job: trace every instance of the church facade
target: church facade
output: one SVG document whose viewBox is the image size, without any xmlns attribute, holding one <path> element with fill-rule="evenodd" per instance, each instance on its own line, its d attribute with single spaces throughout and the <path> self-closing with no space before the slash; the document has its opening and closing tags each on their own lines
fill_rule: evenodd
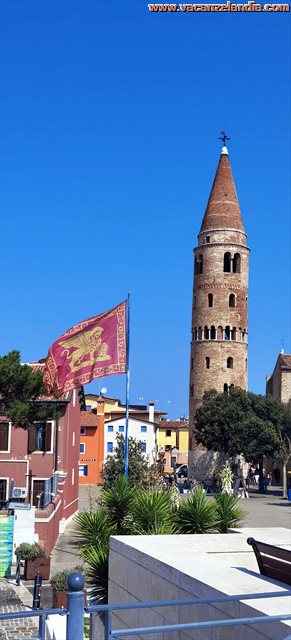
<svg viewBox="0 0 291 640">
<path fill-rule="evenodd" d="M 219 392 L 227 392 L 232 385 L 247 389 L 248 351 L 248 290 L 249 250 L 233 177 L 227 147 L 223 146 L 216 173 L 198 237 L 198 245 L 194 250 L 194 269 L 191 352 L 190 363 L 190 401 L 189 413 L 192 456 L 192 470 L 195 474 L 195 454 L 197 447 L 195 440 L 195 413 L 203 398 L 204 393 L 208 390 L 215 389 Z"/>
</svg>

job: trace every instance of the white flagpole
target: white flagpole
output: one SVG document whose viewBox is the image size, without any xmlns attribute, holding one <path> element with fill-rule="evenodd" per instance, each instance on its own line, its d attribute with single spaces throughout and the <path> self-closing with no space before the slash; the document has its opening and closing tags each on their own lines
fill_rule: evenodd
<svg viewBox="0 0 291 640">
<path fill-rule="evenodd" d="M 127 300 L 127 350 L 126 384 L 126 413 L 125 434 L 124 457 L 124 474 L 127 479 L 128 475 L 129 457 L 128 445 L 128 441 L 129 435 L 128 436 L 129 426 L 129 398 L 130 376 L 130 322 L 130 292 L 129 290 Z"/>
</svg>

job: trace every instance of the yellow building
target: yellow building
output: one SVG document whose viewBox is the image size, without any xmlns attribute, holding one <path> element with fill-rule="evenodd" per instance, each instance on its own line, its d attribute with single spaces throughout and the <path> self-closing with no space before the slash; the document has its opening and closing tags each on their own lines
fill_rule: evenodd
<svg viewBox="0 0 291 640">
<path fill-rule="evenodd" d="M 157 433 L 157 442 L 160 461 L 163 462 L 165 473 L 173 473 L 175 469 L 176 465 L 187 464 L 188 462 L 189 438 L 189 423 L 186 421 L 176 421 L 160 420 L 158 424 Z"/>
</svg>

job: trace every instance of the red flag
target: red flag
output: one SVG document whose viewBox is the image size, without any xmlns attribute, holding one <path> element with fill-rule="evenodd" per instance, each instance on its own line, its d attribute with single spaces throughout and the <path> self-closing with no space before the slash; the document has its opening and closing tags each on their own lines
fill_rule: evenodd
<svg viewBox="0 0 291 640">
<path fill-rule="evenodd" d="M 112 309 L 99 315 L 79 323 L 70 329 L 52 344 L 49 350 L 44 369 L 43 380 L 49 394 L 53 393 L 57 397 L 68 391 L 88 383 L 94 379 L 116 374 L 126 373 L 126 300 L 124 302 Z"/>
</svg>

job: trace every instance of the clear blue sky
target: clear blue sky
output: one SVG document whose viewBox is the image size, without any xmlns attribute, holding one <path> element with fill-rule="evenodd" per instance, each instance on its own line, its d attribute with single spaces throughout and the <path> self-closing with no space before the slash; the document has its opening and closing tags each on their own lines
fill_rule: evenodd
<svg viewBox="0 0 291 640">
<path fill-rule="evenodd" d="M 193 258 L 198 233 L 220 153 L 219 131 L 225 126 L 230 137 L 230 157 L 251 252 L 249 308 L 249 389 L 264 393 L 266 373 L 271 373 L 284 339 L 285 351 L 290 353 L 290 73 L 290 14 L 180 14 L 152 14 L 144 1 L 64 0 L 2 1 L 2 174 L 1 353 L 19 348 L 24 362 L 41 358 L 55 339 L 77 322 L 118 304 L 132 291 L 131 332 L 131 402 L 159 400 L 158 408 L 168 411 L 171 418 L 188 413 L 188 390 Z M 109 394 L 125 398 L 124 375 L 102 380 Z M 89 389 L 98 392 L 98 380 Z"/>
</svg>

